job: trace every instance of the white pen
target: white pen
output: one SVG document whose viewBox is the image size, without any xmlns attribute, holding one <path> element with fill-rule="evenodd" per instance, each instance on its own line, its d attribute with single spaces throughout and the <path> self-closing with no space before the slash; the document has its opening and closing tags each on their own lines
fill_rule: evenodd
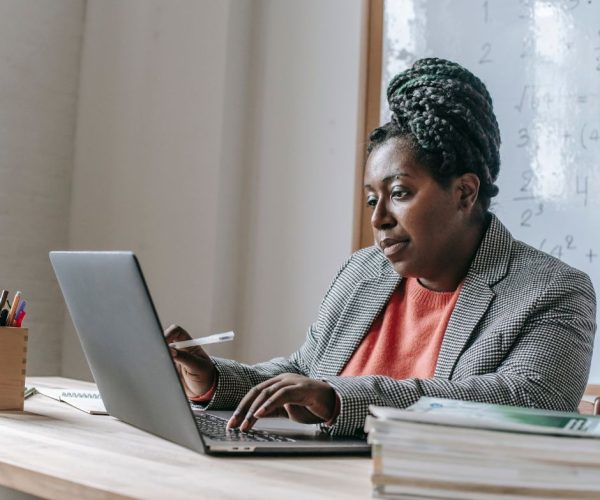
<svg viewBox="0 0 600 500">
<path fill-rule="evenodd" d="M 188 347 L 197 346 L 215 343 L 219 343 L 228 341 L 233 340 L 235 335 L 233 331 L 228 331 L 230 332 L 226 332 L 203 337 L 182 341 L 171 343 L 169 343 L 169 347 L 172 348 L 179 349 Z"/>
</svg>

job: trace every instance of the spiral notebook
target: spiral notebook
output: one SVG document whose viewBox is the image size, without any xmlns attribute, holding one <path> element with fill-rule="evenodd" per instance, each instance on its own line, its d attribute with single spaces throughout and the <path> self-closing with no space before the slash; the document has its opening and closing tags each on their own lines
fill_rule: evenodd
<svg viewBox="0 0 600 500">
<path fill-rule="evenodd" d="M 78 409 L 93 415 L 109 415 L 101 398 L 99 391 L 95 390 L 68 390 L 58 389 L 36 386 L 36 391 L 39 393 L 70 405 Z"/>
<path fill-rule="evenodd" d="M 98 391 L 64 391 L 60 396 L 60 400 L 92 415 L 109 415 Z"/>
</svg>

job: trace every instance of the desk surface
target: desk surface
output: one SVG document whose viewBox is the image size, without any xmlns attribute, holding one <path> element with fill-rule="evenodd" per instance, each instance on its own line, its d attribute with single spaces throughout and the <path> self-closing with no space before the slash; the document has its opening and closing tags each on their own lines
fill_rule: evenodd
<svg viewBox="0 0 600 500">
<path fill-rule="evenodd" d="M 25 412 L 0 412 L 0 485 L 47 498 L 80 498 L 84 499 L 109 498 L 228 498 L 261 499 L 278 497 L 291 499 L 322 498 L 368 498 L 371 493 L 370 477 L 371 465 L 370 458 L 352 457 L 298 457 L 292 458 L 270 457 L 213 457 L 199 454 L 129 426 L 110 416 L 93 416 L 37 393 L 25 400 Z M 94 384 L 62 378 L 30 377 L 27 384 L 50 383 L 62 387 L 85 389 L 95 388 Z"/>
</svg>

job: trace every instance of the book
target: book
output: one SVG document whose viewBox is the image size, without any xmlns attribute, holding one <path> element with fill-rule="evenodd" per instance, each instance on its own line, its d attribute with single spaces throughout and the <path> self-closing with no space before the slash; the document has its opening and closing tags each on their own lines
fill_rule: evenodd
<svg viewBox="0 0 600 500">
<path fill-rule="evenodd" d="M 49 387 L 35 386 L 36 392 L 59 401 L 64 402 L 80 410 L 93 415 L 108 415 L 100 394 L 97 390 L 64 389 Z"/>
<path fill-rule="evenodd" d="M 416 404 L 406 409 L 370 407 L 372 415 L 367 418 L 366 426 L 369 441 L 373 447 L 373 465 L 372 482 L 375 496 L 381 498 L 404 498 L 408 496 L 451 498 L 489 499 L 494 498 L 600 498 L 600 445 L 598 427 L 600 417 L 584 416 L 575 413 L 557 412 L 433 398 L 421 398 Z"/>
<path fill-rule="evenodd" d="M 545 410 L 447 399 L 422 397 L 416 403 L 405 410 L 385 407 L 371 407 L 371 413 L 377 417 L 395 420 L 406 420 L 445 425 L 527 432 L 562 435 L 577 435 L 600 438 L 600 416 L 582 415 L 578 413 Z"/>
</svg>

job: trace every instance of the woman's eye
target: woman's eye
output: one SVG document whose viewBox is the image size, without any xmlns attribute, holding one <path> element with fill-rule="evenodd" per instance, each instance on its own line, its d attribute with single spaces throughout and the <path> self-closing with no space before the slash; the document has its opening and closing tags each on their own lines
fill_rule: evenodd
<svg viewBox="0 0 600 500">
<path fill-rule="evenodd" d="M 368 196 L 366 202 L 369 207 L 373 208 L 376 206 L 377 202 L 377 198 L 373 196 Z"/>
<path fill-rule="evenodd" d="M 394 198 L 401 199 L 406 197 L 409 193 L 407 190 L 400 188 L 394 188 L 391 193 L 391 197 Z"/>
</svg>

